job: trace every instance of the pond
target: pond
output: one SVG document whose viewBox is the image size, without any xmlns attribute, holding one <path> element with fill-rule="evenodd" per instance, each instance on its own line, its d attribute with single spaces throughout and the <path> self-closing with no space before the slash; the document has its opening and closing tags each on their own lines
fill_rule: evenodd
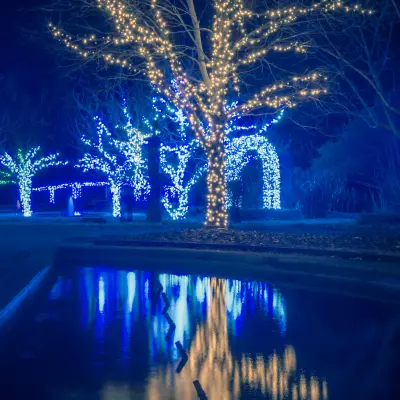
<svg viewBox="0 0 400 400">
<path fill-rule="evenodd" d="M 400 362 L 399 328 L 400 315 L 398 306 L 366 300 L 307 291 L 275 287 L 265 282 L 232 280 L 213 277 L 183 276 L 150 272 L 81 267 L 69 269 L 57 278 L 50 292 L 22 321 L 18 330 L 7 341 L 7 355 L 1 362 L 0 399 L 99 399 L 103 400 L 158 399 L 198 399 L 193 381 L 198 380 L 208 399 L 312 399 L 396 399 L 399 387 L 397 373 Z M 188 356 L 187 361 L 178 348 L 176 341 L 182 345 Z"/>
</svg>

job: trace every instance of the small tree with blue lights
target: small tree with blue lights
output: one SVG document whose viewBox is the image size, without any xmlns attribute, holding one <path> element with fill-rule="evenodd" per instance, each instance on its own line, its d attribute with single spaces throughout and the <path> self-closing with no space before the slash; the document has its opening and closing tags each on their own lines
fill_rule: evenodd
<svg viewBox="0 0 400 400">
<path fill-rule="evenodd" d="M 6 152 L 0 156 L 0 164 L 8 171 L 2 171 L 2 175 L 6 177 L 7 183 L 16 183 L 18 186 L 23 215 L 29 218 L 32 214 L 31 204 L 32 182 L 33 177 L 41 170 L 54 166 L 66 165 L 67 163 L 58 159 L 59 155 L 58 153 L 52 154 L 46 157 L 37 157 L 40 150 L 40 145 L 25 152 L 21 149 L 17 150 L 15 157 Z"/>
<path fill-rule="evenodd" d="M 112 195 L 112 214 L 115 218 L 121 216 L 121 193 L 123 185 L 126 184 L 133 187 L 134 194 L 136 198 L 148 194 L 149 186 L 145 174 L 146 167 L 143 155 L 143 146 L 146 142 L 148 135 L 144 134 L 132 126 L 133 125 L 125 102 L 123 105 L 123 111 L 126 122 L 122 125 L 116 125 L 115 129 L 123 132 L 123 136 L 119 135 L 113 135 L 99 116 L 94 117 L 96 124 L 96 137 L 89 139 L 84 135 L 81 138 L 82 143 L 91 151 L 85 153 L 75 166 L 86 172 L 91 171 L 95 171 L 105 175 L 108 181 Z"/>
<path fill-rule="evenodd" d="M 185 218 L 188 211 L 189 198 L 189 194 L 191 190 L 205 172 L 207 167 L 203 159 L 199 160 L 195 158 L 199 148 L 199 142 L 195 139 L 190 139 L 190 126 L 183 112 L 160 96 L 152 98 L 152 121 L 144 117 L 144 123 L 153 134 L 160 135 L 162 139 L 160 151 L 160 165 L 163 172 L 167 177 L 169 181 L 163 188 L 162 204 L 170 216 L 174 220 Z M 172 82 L 172 87 L 178 90 L 175 82 Z"/>
</svg>

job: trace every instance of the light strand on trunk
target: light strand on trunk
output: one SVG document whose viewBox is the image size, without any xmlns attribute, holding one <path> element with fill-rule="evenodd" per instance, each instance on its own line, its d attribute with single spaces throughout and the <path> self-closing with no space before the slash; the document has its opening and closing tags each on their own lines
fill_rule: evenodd
<svg viewBox="0 0 400 400">
<path fill-rule="evenodd" d="M 29 217 L 32 216 L 31 200 L 32 186 L 32 179 L 40 170 L 48 168 L 52 166 L 58 166 L 65 165 L 68 163 L 59 160 L 59 154 L 57 153 L 44 157 L 38 158 L 36 157 L 40 150 L 40 145 L 25 152 L 20 148 L 16 153 L 16 157 L 13 158 L 8 152 L 0 156 L 0 165 L 2 165 L 8 169 L 10 177 L 13 177 L 12 181 L 18 185 L 21 204 L 22 208 L 22 212 L 25 217 Z"/>
</svg>

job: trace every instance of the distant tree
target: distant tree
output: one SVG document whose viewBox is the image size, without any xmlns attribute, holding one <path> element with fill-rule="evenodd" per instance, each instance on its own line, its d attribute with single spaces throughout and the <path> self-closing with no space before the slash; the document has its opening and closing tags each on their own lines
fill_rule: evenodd
<svg viewBox="0 0 400 400">
<path fill-rule="evenodd" d="M 374 128 L 367 123 L 364 118 L 357 118 L 347 125 L 335 141 L 328 141 L 318 149 L 319 157 L 312 162 L 312 169 L 322 174 L 328 174 L 332 177 L 345 177 L 349 185 L 364 188 L 363 193 L 370 193 L 370 207 L 383 208 L 400 208 L 400 139 L 392 135 L 390 131 L 382 127 Z M 357 195 L 361 196 L 361 192 L 359 188 Z"/>
<path fill-rule="evenodd" d="M 319 60 L 329 68 L 335 76 L 336 89 L 332 91 L 330 102 L 320 103 L 328 113 L 345 114 L 351 119 L 355 117 L 363 119 L 366 123 L 372 127 L 384 128 L 400 138 L 400 98 L 398 94 L 400 88 L 396 77 L 400 72 L 399 60 L 400 54 L 398 43 L 398 38 L 400 34 L 400 18 L 399 9 L 395 0 L 367 0 L 362 3 L 366 6 L 371 5 L 374 9 L 374 13 L 361 24 L 356 22 L 349 24 L 341 20 L 342 29 L 332 28 L 323 21 L 319 21 L 320 45 Z"/>
<path fill-rule="evenodd" d="M 40 147 L 38 146 L 26 152 L 20 149 L 19 149 L 13 157 L 7 152 L 0 156 L 0 165 L 7 170 L 1 174 L 9 178 L 8 183 L 15 183 L 18 185 L 23 214 L 26 218 L 32 215 L 31 203 L 32 183 L 33 177 L 41 170 L 54 166 L 65 165 L 68 163 L 58 160 L 59 154 L 52 154 L 46 157 L 37 157 Z"/>
<path fill-rule="evenodd" d="M 121 206 L 120 202 L 122 186 L 126 184 L 133 186 L 134 193 L 137 198 L 148 194 L 149 188 L 145 173 L 146 166 L 143 156 L 143 145 L 149 135 L 144 134 L 133 126 L 126 105 L 123 105 L 123 111 L 125 118 L 125 123 L 121 125 L 116 125 L 113 135 L 99 116 L 94 117 L 96 124 L 96 133 L 92 135 L 81 135 L 81 142 L 88 151 L 83 156 L 78 162 L 76 166 L 85 172 L 92 171 L 96 171 L 105 175 L 109 183 L 112 195 L 113 210 L 112 212 L 114 217 L 119 217 L 121 214 Z"/>
</svg>

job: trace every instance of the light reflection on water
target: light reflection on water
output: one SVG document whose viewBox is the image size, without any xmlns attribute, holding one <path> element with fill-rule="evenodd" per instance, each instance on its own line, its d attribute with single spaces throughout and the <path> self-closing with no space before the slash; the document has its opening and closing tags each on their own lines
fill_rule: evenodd
<svg viewBox="0 0 400 400">
<path fill-rule="evenodd" d="M 238 399 L 249 394 L 263 396 L 276 400 L 283 399 L 319 400 L 328 398 L 327 381 L 307 372 L 301 371 L 298 365 L 294 347 L 287 342 L 279 353 L 274 350 L 269 354 L 240 351 L 232 344 L 234 340 L 241 340 L 241 334 L 257 311 L 276 326 L 276 334 L 284 342 L 287 325 L 285 300 L 279 290 L 261 282 L 245 282 L 215 278 L 183 276 L 165 274 L 155 275 L 148 273 L 105 270 L 83 268 L 80 275 L 80 289 L 82 325 L 87 329 L 94 323 L 97 356 L 104 354 L 106 337 L 105 331 L 113 325 L 118 315 L 122 317 L 121 359 L 127 365 L 131 360 L 131 343 L 136 340 L 138 320 L 144 320 L 147 327 L 147 340 L 149 363 L 148 379 L 140 391 L 140 398 L 156 400 L 170 398 L 195 399 L 196 395 L 192 382 L 198 378 L 209 399 Z M 102 400 L 112 400 L 117 394 L 119 399 L 139 398 L 138 389 L 125 382 L 105 382 L 102 391 Z M 176 326 L 175 334 L 170 341 L 165 340 L 169 325 L 161 313 L 164 304 L 162 298 L 155 299 L 154 292 L 158 280 L 172 305 L 168 311 Z M 189 355 L 189 360 L 181 372 L 175 373 L 180 356 L 174 344 L 180 340 Z M 262 340 L 259 332 L 255 332 L 251 340 L 255 342 Z"/>
</svg>

